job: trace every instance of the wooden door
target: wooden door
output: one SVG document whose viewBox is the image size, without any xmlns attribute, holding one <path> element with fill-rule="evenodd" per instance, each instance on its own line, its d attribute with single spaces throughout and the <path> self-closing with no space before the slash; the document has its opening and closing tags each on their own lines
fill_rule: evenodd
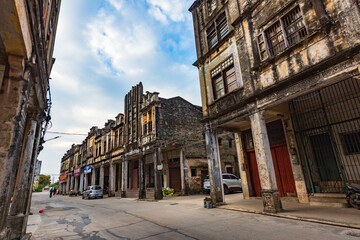
<svg viewBox="0 0 360 240">
<path fill-rule="evenodd" d="M 131 189 L 138 189 L 138 168 L 134 169 L 132 169 L 131 174 Z"/>
<path fill-rule="evenodd" d="M 261 185 L 259 175 L 258 168 L 256 160 L 255 151 L 253 150 L 249 150 L 248 152 L 247 150 L 247 155 L 249 167 L 250 176 L 252 189 L 253 189 L 254 196 L 259 197 L 261 196 Z"/>
<path fill-rule="evenodd" d="M 296 196 L 296 192 L 295 183 L 288 151 L 287 146 L 285 141 L 284 143 L 273 145 L 271 146 L 271 150 L 274 168 L 276 177 L 277 185 L 280 195 L 280 196 L 285 197 L 290 195 L 291 196 Z"/>
<path fill-rule="evenodd" d="M 180 167 L 177 167 L 173 168 L 169 168 L 170 178 L 170 187 L 174 189 L 175 191 L 180 192 L 181 190 L 181 178 Z"/>
</svg>

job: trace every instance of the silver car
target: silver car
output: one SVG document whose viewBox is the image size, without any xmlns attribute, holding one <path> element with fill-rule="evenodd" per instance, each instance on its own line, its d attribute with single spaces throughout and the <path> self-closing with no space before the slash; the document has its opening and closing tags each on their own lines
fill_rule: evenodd
<svg viewBox="0 0 360 240">
<path fill-rule="evenodd" d="M 234 175 L 229 173 L 223 173 L 222 176 L 223 181 L 224 193 L 227 194 L 233 191 L 242 190 L 241 181 L 241 179 L 240 179 Z M 208 175 L 205 180 L 203 186 L 205 194 L 206 193 L 210 193 L 210 183 Z"/>
<path fill-rule="evenodd" d="M 103 198 L 103 189 L 98 185 L 94 185 L 92 186 L 88 186 L 85 191 L 83 191 L 82 199 L 99 198 Z"/>
</svg>

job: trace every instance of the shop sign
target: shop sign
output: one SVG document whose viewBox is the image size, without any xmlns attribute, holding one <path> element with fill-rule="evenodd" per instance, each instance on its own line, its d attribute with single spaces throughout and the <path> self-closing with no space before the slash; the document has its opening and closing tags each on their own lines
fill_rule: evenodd
<svg viewBox="0 0 360 240">
<path fill-rule="evenodd" d="M 80 167 L 75 169 L 74 170 L 74 177 L 76 177 L 80 176 Z"/>
<path fill-rule="evenodd" d="M 91 173 L 91 165 L 87 165 L 89 166 L 85 166 L 84 171 L 85 174 Z"/>
<path fill-rule="evenodd" d="M 67 174 L 65 173 L 63 174 L 61 174 L 59 180 L 60 183 L 65 183 L 66 182 Z"/>
</svg>

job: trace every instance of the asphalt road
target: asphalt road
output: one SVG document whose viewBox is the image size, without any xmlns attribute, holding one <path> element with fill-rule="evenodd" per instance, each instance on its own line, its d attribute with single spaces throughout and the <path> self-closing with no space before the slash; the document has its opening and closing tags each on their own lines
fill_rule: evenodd
<svg viewBox="0 0 360 240">
<path fill-rule="evenodd" d="M 144 201 L 128 198 L 124 199 L 116 198 L 110 198 L 87 200 L 83 200 L 79 197 L 57 196 L 50 199 L 47 193 L 33 193 L 31 212 L 34 214 L 29 217 L 27 232 L 33 232 L 33 239 L 222 239 L 268 239 L 285 240 L 307 239 L 312 240 L 316 239 L 337 240 L 341 239 L 360 240 L 360 231 L 337 227 L 254 214 L 244 213 L 219 209 L 206 209 L 202 207 L 203 196 L 176 197 L 156 202 Z M 229 197 L 236 197 L 237 193 Z M 40 209 L 45 211 L 39 214 Z"/>
</svg>

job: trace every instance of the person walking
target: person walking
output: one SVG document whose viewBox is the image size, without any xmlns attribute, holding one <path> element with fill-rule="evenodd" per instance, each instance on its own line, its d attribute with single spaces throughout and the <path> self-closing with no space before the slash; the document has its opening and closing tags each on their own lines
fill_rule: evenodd
<svg viewBox="0 0 360 240">
<path fill-rule="evenodd" d="M 53 188 L 50 188 L 50 198 L 52 198 L 53 190 Z"/>
<path fill-rule="evenodd" d="M 57 193 L 57 189 L 58 188 L 54 187 L 53 193 L 54 197 Z"/>
</svg>

